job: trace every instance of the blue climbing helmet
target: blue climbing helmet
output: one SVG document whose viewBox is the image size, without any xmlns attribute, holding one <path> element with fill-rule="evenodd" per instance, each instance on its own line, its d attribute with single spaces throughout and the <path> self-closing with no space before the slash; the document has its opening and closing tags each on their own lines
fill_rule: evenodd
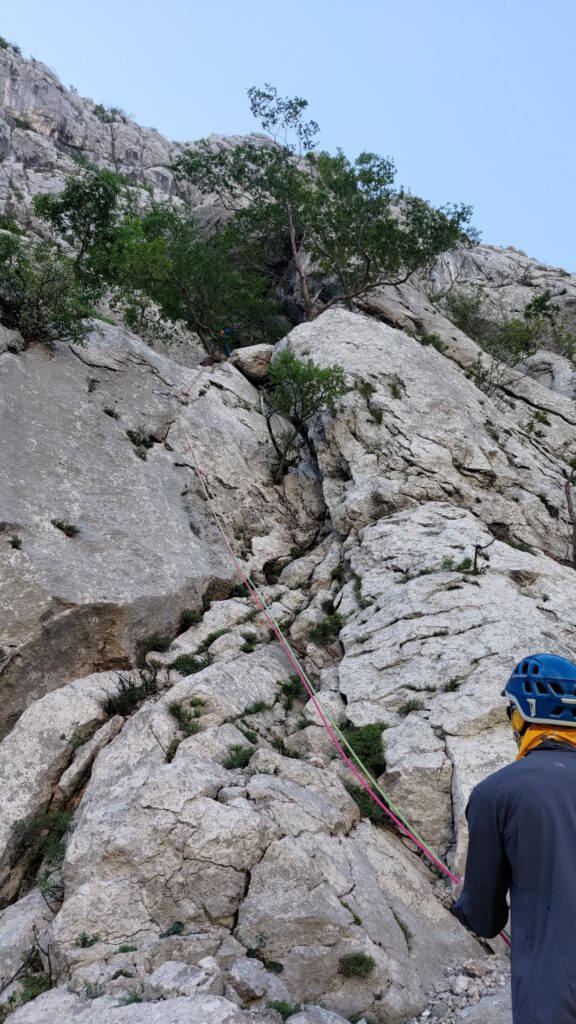
<svg viewBox="0 0 576 1024">
<path fill-rule="evenodd" d="M 523 719 L 530 724 L 559 724 L 576 727 L 576 664 L 563 657 L 549 654 L 535 654 L 525 658 L 516 665 L 502 693 L 518 710 Z"/>
</svg>

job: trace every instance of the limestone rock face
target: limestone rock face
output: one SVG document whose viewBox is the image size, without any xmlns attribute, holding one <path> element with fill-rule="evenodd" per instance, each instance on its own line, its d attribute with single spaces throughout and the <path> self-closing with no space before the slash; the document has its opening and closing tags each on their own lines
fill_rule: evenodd
<svg viewBox="0 0 576 1024">
<path fill-rule="evenodd" d="M 430 347 L 424 347 L 405 333 L 345 310 L 331 310 L 312 324 L 303 324 L 292 331 L 287 342 L 297 357 L 311 356 L 324 366 L 336 362 L 345 366 L 351 389 L 341 402 L 336 417 L 325 417 L 323 436 L 319 433 L 320 463 L 325 476 L 324 491 L 336 528 L 345 534 L 400 510 L 429 501 L 447 501 L 472 509 L 476 517 L 492 527 L 495 534 L 513 542 L 536 545 L 557 559 L 566 559 L 569 531 L 563 487 L 567 461 L 576 451 L 576 414 L 573 402 L 524 377 L 515 386 L 515 409 L 499 408 L 467 379 L 458 366 Z M 533 438 L 528 425 L 534 406 L 546 408 L 543 436 Z"/>
<path fill-rule="evenodd" d="M 541 350 L 508 375 L 505 387 L 491 399 L 466 374 L 481 349 L 443 313 L 437 297 L 448 289 L 482 290 L 489 313 L 520 317 L 527 302 L 548 290 L 570 329 L 576 326 L 576 278 L 510 250 L 479 245 L 444 255 L 430 273 L 367 297 L 355 313 L 338 307 L 296 328 L 276 347 L 261 345 L 235 352 L 229 361 L 207 367 L 193 337 L 179 359 L 114 325 L 94 321 L 86 346 L 24 347 L 18 333 L 0 327 L 0 737 L 0 1016 L 10 1024 L 264 1024 L 425 1023 L 437 1013 L 452 1022 L 511 1020 L 506 971 L 447 911 L 448 889 L 404 836 L 384 826 L 339 755 L 313 701 L 294 675 L 294 655 L 304 667 L 332 728 L 377 724 L 384 749 L 361 754 L 380 773 L 377 783 L 436 852 L 459 874 L 466 854 L 465 806 L 472 786 L 515 756 L 499 693 L 514 663 L 531 649 L 551 650 L 574 659 L 576 584 L 565 485 L 576 451 L 573 363 L 558 351 Z M 207 230 L 225 216 L 217 201 L 182 189 L 169 168 L 180 146 L 63 88 L 49 68 L 0 49 L 0 213 L 13 214 L 31 232 L 43 231 L 30 210 L 33 193 L 61 188 L 78 152 L 177 202 L 186 198 Z M 349 389 L 335 409 L 310 425 L 322 479 L 304 462 L 273 484 L 274 455 L 260 408 L 260 389 L 276 354 L 286 348 L 323 366 L 342 364 Z M 51 970 L 54 988 L 20 1006 L 31 964 L 35 975 Z M 258 592 L 242 585 L 219 526 Z M 55 850 L 45 843 L 63 813 L 70 823 Z M 132 694 L 126 705 L 105 702 L 121 685 Z M 213 136 L 214 149 L 238 142 Z"/>
<path fill-rule="evenodd" d="M 0 588 L 3 612 L 0 627 L 0 674 L 4 695 L 1 718 L 4 731 L 28 702 L 79 674 L 127 664 L 143 636 L 152 632 L 173 634 L 183 607 L 198 607 L 204 594 L 215 595 L 231 586 L 236 574 L 221 544 L 195 467 L 212 490 L 213 505 L 231 532 L 240 538 L 238 553 L 248 555 L 254 569 L 263 565 L 257 550 L 251 551 L 252 537 L 267 534 L 266 560 L 272 546 L 288 552 L 291 540 L 270 481 L 271 452 L 255 389 L 230 364 L 192 371 L 159 355 L 123 329 L 98 323 L 82 350 L 59 345 L 53 356 L 40 348 L 0 356 L 2 443 L 0 454 L 0 473 L 4 482 L 0 496 Z M 13 548 L 12 537 L 20 538 L 21 547 Z M 69 537 L 62 529 L 70 528 L 79 532 Z"/>
<path fill-rule="evenodd" d="M 137 1005 L 122 1005 L 122 1001 L 109 997 L 83 998 L 60 989 L 56 989 L 41 996 L 9 1017 L 12 1024 L 66 1024 L 278 1024 L 278 1015 L 272 1012 L 266 1013 L 242 1012 L 236 1004 L 220 996 L 202 995 L 148 1002 L 138 1001 Z"/>
</svg>

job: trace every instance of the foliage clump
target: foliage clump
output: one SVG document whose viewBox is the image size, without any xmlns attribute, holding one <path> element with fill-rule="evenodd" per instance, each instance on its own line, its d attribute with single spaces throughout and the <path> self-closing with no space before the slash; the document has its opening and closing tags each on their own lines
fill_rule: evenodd
<svg viewBox="0 0 576 1024">
<path fill-rule="evenodd" d="M 155 673 L 151 672 L 141 672 L 139 678 L 133 678 L 117 673 L 116 690 L 108 694 L 100 700 L 100 705 L 105 713 L 110 716 L 118 714 L 125 717 L 129 715 L 145 700 L 157 693 L 157 683 Z"/>
<path fill-rule="evenodd" d="M 395 185 L 395 168 L 392 160 L 364 151 L 352 162 L 339 150 L 334 154 L 317 150 L 318 124 L 304 119 L 308 103 L 301 97 L 281 98 L 272 84 L 248 90 L 251 111 L 270 140 L 267 145 L 248 140 L 231 149 L 215 151 L 209 139 L 201 140 L 177 159 L 174 173 L 206 194 L 217 194 L 222 204 L 233 213 L 239 251 L 250 246 L 260 267 L 264 270 L 273 251 L 282 246 L 288 270 L 297 278 L 301 299 L 308 321 L 340 301 L 350 304 L 384 284 L 400 283 L 420 269 L 432 265 L 439 254 L 465 239 L 470 210 L 467 206 L 435 208 Z"/>
<path fill-rule="evenodd" d="M 80 533 L 80 529 L 75 525 L 60 519 L 52 519 L 51 524 L 58 529 L 68 537 L 72 538 L 76 536 Z"/>
<path fill-rule="evenodd" d="M 301 1004 L 292 1004 L 282 1000 L 268 1000 L 266 1004 L 268 1008 L 277 1011 L 285 1022 L 288 1018 L 300 1012 Z"/>
<path fill-rule="evenodd" d="M 188 654 L 178 656 L 169 666 L 185 676 L 194 674 L 206 668 L 208 662 Z"/>
<path fill-rule="evenodd" d="M 26 344 L 37 342 L 52 348 L 56 341 L 83 344 L 87 331 L 86 318 L 92 314 L 95 294 L 90 288 L 78 281 L 74 273 L 73 261 L 54 244 L 46 241 L 37 242 L 12 234 L 0 234 L 0 320 L 6 327 L 19 330 Z"/>
<path fill-rule="evenodd" d="M 245 768 L 248 764 L 254 752 L 253 748 L 237 744 L 229 746 L 228 753 L 221 765 L 227 770 L 240 769 Z"/>
<path fill-rule="evenodd" d="M 374 958 L 367 954 L 361 952 L 344 954 L 339 960 L 339 964 L 338 973 L 347 978 L 367 978 L 372 974 L 376 966 Z"/>
<path fill-rule="evenodd" d="M 405 717 L 415 711 L 421 710 L 423 706 L 422 701 L 415 699 L 409 699 L 397 708 L 397 712 L 400 716 Z"/>
<path fill-rule="evenodd" d="M 323 645 L 328 644 L 338 636 L 343 620 L 342 615 L 336 611 L 326 616 L 323 620 L 310 628 L 308 636 L 311 641 Z"/>
<path fill-rule="evenodd" d="M 315 466 L 317 462 L 316 454 L 310 434 L 310 423 L 321 411 L 333 411 L 337 400 L 346 392 L 344 369 L 338 364 L 323 368 L 317 366 L 311 358 L 304 362 L 286 350 L 281 353 L 270 367 L 269 376 L 269 387 L 265 395 L 266 419 L 269 433 L 279 460 L 275 476 L 276 483 L 281 479 L 287 464 L 288 456 L 298 437 L 302 440 Z M 283 417 L 289 429 L 276 436 L 272 424 L 274 415 Z"/>
<path fill-rule="evenodd" d="M 198 721 L 199 714 L 198 710 L 191 707 L 186 707 L 183 701 L 173 701 L 168 706 L 168 710 L 177 723 L 182 732 L 187 736 L 192 736 L 200 731 L 200 725 Z"/>
<path fill-rule="evenodd" d="M 377 777 L 383 773 L 386 767 L 384 745 L 381 733 L 387 728 L 387 724 L 381 722 L 360 726 L 348 725 L 340 729 L 344 738 L 373 776 Z"/>
<path fill-rule="evenodd" d="M 72 815 L 67 811 L 41 813 L 26 819 L 18 820 L 14 823 L 14 834 L 21 849 L 25 851 L 27 859 L 32 862 L 42 858 L 49 864 L 57 865 L 62 862 L 65 851 L 64 837 L 70 826 Z"/>
</svg>

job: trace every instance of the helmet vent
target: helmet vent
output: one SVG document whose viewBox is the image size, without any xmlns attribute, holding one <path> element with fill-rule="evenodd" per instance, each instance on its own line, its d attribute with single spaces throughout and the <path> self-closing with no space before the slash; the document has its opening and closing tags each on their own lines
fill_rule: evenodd
<svg viewBox="0 0 576 1024">
<path fill-rule="evenodd" d="M 557 705 L 552 709 L 551 714 L 554 715 L 559 715 L 563 713 L 564 709 L 562 706 Z"/>
<path fill-rule="evenodd" d="M 562 695 L 564 691 L 562 687 L 559 683 L 551 681 L 549 685 L 551 689 L 554 693 L 558 695 Z"/>
<path fill-rule="evenodd" d="M 532 668 L 532 674 L 537 675 L 539 672 L 539 666 L 536 664 L 534 664 Z"/>
<path fill-rule="evenodd" d="M 538 693 L 543 695 L 547 695 L 548 693 L 547 687 L 541 682 L 537 681 L 535 684 Z"/>
<path fill-rule="evenodd" d="M 524 685 L 524 691 L 527 693 L 534 693 L 531 681 L 525 680 Z"/>
<path fill-rule="evenodd" d="M 521 671 L 523 675 L 526 675 L 528 672 L 528 663 L 526 662 L 525 661 L 522 665 Z"/>
</svg>

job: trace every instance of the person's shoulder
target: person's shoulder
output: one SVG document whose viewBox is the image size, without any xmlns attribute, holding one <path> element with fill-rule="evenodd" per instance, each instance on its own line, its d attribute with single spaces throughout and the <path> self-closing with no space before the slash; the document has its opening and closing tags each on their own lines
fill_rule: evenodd
<svg viewBox="0 0 576 1024">
<path fill-rule="evenodd" d="M 522 761 L 514 761 L 491 774 L 484 779 L 473 788 L 470 798 L 491 798 L 496 794 L 504 789 L 511 783 L 513 783 L 522 764 Z"/>
</svg>

